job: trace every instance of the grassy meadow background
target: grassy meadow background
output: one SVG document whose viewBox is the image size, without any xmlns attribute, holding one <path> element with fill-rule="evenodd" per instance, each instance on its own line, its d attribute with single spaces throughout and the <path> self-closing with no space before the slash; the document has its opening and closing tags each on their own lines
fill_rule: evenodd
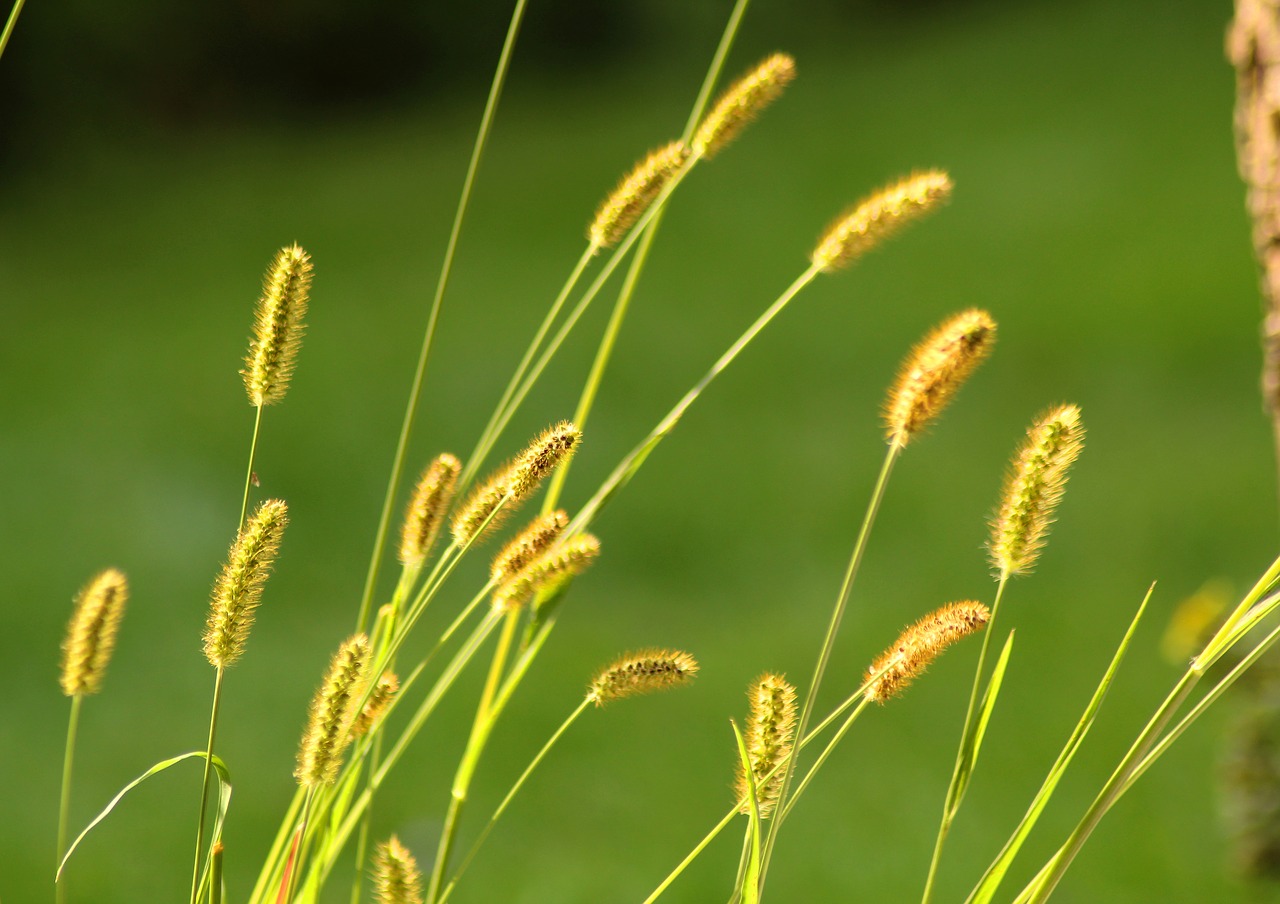
<svg viewBox="0 0 1280 904">
<path fill-rule="evenodd" d="M 656 644 L 690 650 L 704 667 L 692 689 L 618 704 L 582 719 L 520 796 L 458 890 L 458 903 L 640 901 L 725 811 L 736 756 L 727 719 L 743 716 L 746 684 L 766 668 L 806 683 L 883 450 L 878 406 L 907 348 L 939 320 L 969 305 L 988 308 L 1001 326 L 995 354 L 896 468 L 823 692 L 834 705 L 903 625 L 945 601 L 993 595 L 982 546 L 1007 459 L 1033 416 L 1057 401 L 1081 404 L 1089 436 L 1038 572 L 1013 584 L 1000 622 L 1019 631 L 1007 685 L 942 867 L 939 901 L 960 901 L 1005 840 L 1072 726 L 1150 581 L 1158 581 L 1152 609 L 1095 729 L 1014 877 L 1025 880 L 1064 837 L 1179 671 L 1157 649 L 1172 607 L 1212 577 L 1243 591 L 1276 555 L 1277 503 L 1271 440 L 1257 392 L 1259 300 L 1230 129 L 1234 78 L 1221 53 L 1229 3 L 929 4 L 801 7 L 756 0 L 726 69 L 732 76 L 776 49 L 796 54 L 799 79 L 739 141 L 688 179 L 674 198 L 566 489 L 571 510 L 795 275 L 827 221 L 874 187 L 918 167 L 947 167 L 957 184 L 952 204 L 847 271 L 817 280 L 703 398 L 596 525 L 605 554 L 571 592 L 556 632 L 488 748 L 463 828 L 463 845 L 603 664 L 625 650 Z M 333 649 L 350 632 L 429 297 L 508 9 L 498 8 L 461 48 L 472 68 L 417 68 L 412 89 L 333 104 L 265 102 L 245 115 L 209 104 L 168 119 L 111 99 L 116 71 L 105 66 L 92 94 L 12 106 L 0 179 L 0 475 L 0 558 L 0 901 L 49 900 L 66 701 L 57 687 L 58 646 L 76 589 L 108 564 L 127 572 L 133 592 L 103 693 L 83 708 L 72 820 L 74 832 L 122 785 L 157 760 L 202 746 L 214 673 L 199 653 L 209 589 L 233 535 L 253 417 L 237 374 L 263 269 L 278 246 L 297 240 L 314 255 L 316 274 L 308 332 L 289 398 L 266 413 L 257 469 L 262 494 L 288 499 L 292 522 L 245 657 L 228 675 L 218 745 L 236 780 L 226 841 L 231 900 L 244 897 L 287 800 L 306 704 Z M 534 0 L 463 235 L 409 464 L 415 470 L 441 449 L 466 456 L 534 327 L 582 248 L 582 231 L 600 199 L 639 156 L 679 133 L 730 4 L 637 6 L 649 29 L 591 52 L 592 8 L 549 18 Z M 900 700 L 865 715 L 786 825 L 769 886 L 780 901 L 912 900 L 923 884 L 978 643 L 956 647 Z M 1236 902 L 1268 898 L 1231 876 L 1214 794 L 1228 701 L 1178 744 L 1105 821 L 1058 892 L 1063 902 Z M 68 869 L 71 902 L 179 901 L 186 892 L 199 774 L 194 764 L 147 783 L 86 843 Z M 396 832 L 428 865 L 483 669 L 473 668 L 375 805 L 376 834 Z M 612 297 L 603 297 L 511 427 L 497 454 L 572 411 Z M 91 33 L 59 44 L 59 5 L 30 3 L 0 70 L 0 91 L 94 45 Z M 665 898 L 676 903 L 726 899 L 739 848 L 736 831 L 718 842 Z M 438 604 L 437 620 L 482 581 L 483 553 Z M 55 61 L 29 64 L 28 31 Z"/>
</svg>

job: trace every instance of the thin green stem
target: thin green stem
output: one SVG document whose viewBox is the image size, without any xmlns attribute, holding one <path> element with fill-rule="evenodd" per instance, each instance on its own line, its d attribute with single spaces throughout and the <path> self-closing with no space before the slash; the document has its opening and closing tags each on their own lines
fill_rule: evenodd
<svg viewBox="0 0 1280 904">
<path fill-rule="evenodd" d="M 247 515 L 247 511 L 253 478 L 255 457 L 259 438 L 263 412 L 263 406 L 257 406 L 256 411 L 248 463 L 242 497 L 242 506 L 238 522 L 237 533 L 243 528 Z"/>
<path fill-rule="evenodd" d="M 652 904 L 701 853 L 738 814 L 738 810 L 735 805 L 721 820 L 690 852 L 650 895 L 645 900 L 642 904 Z"/>
<path fill-rule="evenodd" d="M 404 416 L 376 534 L 357 621 L 357 631 L 364 631 L 375 589 L 382 556 L 420 397 L 424 385 L 427 365 L 466 210 L 506 77 L 526 5 L 526 0 L 516 1 L 471 155 L 437 283 Z"/>
<path fill-rule="evenodd" d="M 286 848 L 291 837 L 296 819 L 304 800 L 304 789 L 298 787 L 277 832 L 254 887 L 249 898 L 249 904 L 260 904 L 272 883 L 278 874 L 281 866 L 280 859 Z"/>
<path fill-rule="evenodd" d="M 196 904 L 202 866 L 206 815 L 207 811 L 208 791 L 212 768 L 212 758 L 218 720 L 223 683 L 224 669 L 220 666 L 215 668 L 215 682 L 201 789 L 190 903 Z"/>
<path fill-rule="evenodd" d="M 856 720 L 871 702 L 863 696 L 848 717 L 815 760 L 813 764 L 791 794 L 784 810 L 780 810 L 776 818 L 779 822 L 787 817 L 820 768 L 826 761 Z"/>
<path fill-rule="evenodd" d="M 305 855 L 304 850 L 312 805 L 316 790 L 316 786 L 309 786 L 306 791 L 300 820 L 295 837 L 295 841 L 289 862 L 286 866 L 286 875 L 282 886 L 281 904 L 287 904 L 292 901 L 297 882 L 297 878 L 301 872 Z"/>
<path fill-rule="evenodd" d="M 74 754 L 80 711 L 84 694 L 76 693 L 72 697 L 64 757 L 61 787 L 55 870 L 59 869 L 66 850 Z M 56 880 L 55 896 L 57 904 L 65 900 L 65 891 L 63 883 Z"/>
<path fill-rule="evenodd" d="M 2 57 L 8 43 L 24 4 L 25 0 L 15 0 L 2 32 L 0 32 L 0 57 Z"/>
</svg>

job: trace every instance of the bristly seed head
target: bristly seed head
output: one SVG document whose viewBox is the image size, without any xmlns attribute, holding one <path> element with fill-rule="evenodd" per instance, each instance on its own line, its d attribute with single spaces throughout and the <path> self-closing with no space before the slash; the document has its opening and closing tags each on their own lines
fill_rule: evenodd
<svg viewBox="0 0 1280 904">
<path fill-rule="evenodd" d="M 704 118 L 692 140 L 693 155 L 709 159 L 732 140 L 771 103 L 775 100 L 795 77 L 796 67 L 794 58 L 784 53 L 775 53 L 729 87 L 720 97 L 713 108 Z"/>
<path fill-rule="evenodd" d="M 539 516 L 514 538 L 505 545 L 492 562 L 491 574 L 494 585 L 501 585 L 523 570 L 527 565 L 551 547 L 569 523 L 567 513 L 562 510 L 556 510 Z"/>
<path fill-rule="evenodd" d="M 402 564 L 412 567 L 420 566 L 429 553 L 452 500 L 461 465 L 456 457 L 448 453 L 443 453 L 435 458 L 422 473 L 404 520 L 399 556 Z"/>
<path fill-rule="evenodd" d="M 696 675 L 699 666 L 692 656 L 681 651 L 649 650 L 626 655 L 598 674 L 589 687 L 587 698 L 598 706 L 629 696 L 644 694 L 686 684 Z"/>
<path fill-rule="evenodd" d="M 683 142 L 677 140 L 649 153 L 647 157 L 635 166 L 602 203 L 587 231 L 587 237 L 594 251 L 611 247 L 620 241 L 647 209 L 658 197 L 689 156 L 689 149 Z"/>
<path fill-rule="evenodd" d="M 848 265 L 908 223 L 935 209 L 949 198 L 952 190 L 952 182 L 945 171 L 929 170 L 908 177 L 875 193 L 858 204 L 829 227 L 811 255 L 811 261 L 825 273 Z"/>
<path fill-rule="evenodd" d="M 1080 409 L 1074 405 L 1062 405 L 1041 416 L 1029 431 L 1007 476 L 1001 506 L 993 521 L 989 550 L 994 568 L 1003 576 L 1028 572 L 1032 569 L 1042 548 L 1057 505 L 1063 494 L 1069 470 L 1082 449 L 1085 432 L 1080 417 Z"/>
<path fill-rule="evenodd" d="M 368 733 L 379 721 L 393 699 L 399 691 L 400 686 L 397 676 L 392 672 L 386 671 L 371 690 L 367 701 L 351 726 L 351 738 L 358 738 Z"/>
<path fill-rule="evenodd" d="M 416 861 L 408 849 L 393 835 L 385 842 L 377 845 L 373 860 L 373 878 L 377 904 L 423 904 L 422 876 Z"/>
<path fill-rule="evenodd" d="M 263 292 L 256 309 L 255 330 L 246 359 L 246 367 L 242 374 L 251 404 L 260 407 L 280 401 L 284 396 L 294 369 L 303 331 L 313 268 L 308 254 L 296 244 L 279 250 L 265 277 Z"/>
<path fill-rule="evenodd" d="M 901 447 L 940 414 L 955 393 L 977 366 L 990 352 L 995 339 L 996 324 L 984 310 L 970 309 L 955 316 L 938 327 L 916 346 L 904 363 L 886 404 L 885 413 L 888 440 L 893 445 Z"/>
<path fill-rule="evenodd" d="M 124 574 L 113 568 L 99 573 L 75 598 L 73 612 L 62 647 L 61 687 L 67 696 L 91 695 L 99 692 L 112 654 L 128 595 L 128 585 Z"/>
<path fill-rule="evenodd" d="M 356 708 L 363 694 L 370 651 L 368 640 L 364 634 L 357 634 L 343 643 L 333 658 L 323 683 L 312 701 L 308 724 L 299 751 L 295 776 L 301 785 L 308 787 L 331 784 L 336 780 L 343 754 L 352 737 L 351 727 L 357 714 Z"/>
<path fill-rule="evenodd" d="M 521 607 L 539 593 L 553 591 L 571 578 L 583 572 L 598 556 L 600 549 L 599 540 L 590 534 L 579 534 L 549 548 L 495 590 L 491 604 L 496 609 L 507 611 Z"/>
<path fill-rule="evenodd" d="M 204 653 L 212 666 L 227 668 L 242 655 L 265 584 L 277 555 L 284 530 L 288 522 L 286 502 L 273 498 L 263 502 L 245 524 L 231 550 L 215 585 L 203 640 Z"/>
<path fill-rule="evenodd" d="M 901 692 L 949 646 L 958 640 L 983 628 L 991 615 L 986 606 L 973 600 L 948 604 L 929 614 L 905 630 L 894 644 L 872 663 L 866 674 L 866 680 L 871 681 L 865 692 L 866 700 L 882 703 Z"/>
<path fill-rule="evenodd" d="M 770 816 L 776 805 L 785 771 L 779 768 L 790 755 L 793 749 L 797 712 L 796 689 L 781 676 L 766 673 L 753 682 L 748 691 L 750 706 L 745 741 L 756 791 L 757 807 L 761 819 Z M 750 790 L 745 770 L 739 759 L 736 787 L 739 813 L 750 813 Z"/>
</svg>

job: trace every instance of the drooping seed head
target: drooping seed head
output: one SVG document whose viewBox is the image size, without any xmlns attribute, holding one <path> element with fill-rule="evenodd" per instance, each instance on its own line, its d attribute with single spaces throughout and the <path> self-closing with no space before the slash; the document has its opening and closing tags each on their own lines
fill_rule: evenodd
<svg viewBox="0 0 1280 904">
<path fill-rule="evenodd" d="M 811 261 L 825 273 L 848 265 L 910 222 L 937 208 L 951 196 L 952 184 L 948 174 L 939 170 L 929 170 L 915 174 L 882 189 L 859 203 L 830 226 L 811 255 Z"/>
<path fill-rule="evenodd" d="M 915 347 L 903 365 L 886 403 L 885 414 L 888 440 L 893 445 L 901 447 L 940 414 L 955 393 L 981 361 L 989 354 L 995 339 L 996 324 L 984 310 L 971 309 L 955 316 L 938 327 Z"/>
<path fill-rule="evenodd" d="M 279 250 L 264 278 L 264 288 L 256 310 L 255 328 L 242 373 L 251 404 L 260 407 L 280 401 L 285 393 L 294 370 L 303 332 L 313 268 L 308 254 L 296 244 Z"/>
<path fill-rule="evenodd" d="M 264 501 L 247 521 L 233 545 L 215 585 L 203 640 L 204 653 L 211 664 L 219 668 L 229 667 L 242 655 L 265 584 L 278 553 L 280 542 L 288 520 L 286 502 L 273 499 Z"/>
<path fill-rule="evenodd" d="M 295 776 L 301 785 L 308 787 L 331 784 L 336 780 L 343 754 L 352 737 L 351 728 L 357 714 L 357 708 L 363 695 L 370 652 L 368 640 L 364 634 L 357 634 L 343 644 L 333 658 L 323 683 L 312 701 L 308 724 L 300 746 Z"/>
<path fill-rule="evenodd" d="M 501 585 L 515 576 L 531 562 L 549 549 L 559 537 L 569 522 L 568 514 L 562 510 L 556 510 L 539 516 L 514 538 L 508 542 L 493 560 L 491 568 L 491 576 L 495 585 Z"/>
<path fill-rule="evenodd" d="M 883 703 L 888 699 L 900 693 L 949 646 L 958 640 L 983 628 L 991 615 L 986 606 L 973 600 L 948 604 L 934 611 L 906 629 L 892 646 L 873 662 L 866 674 L 866 679 L 871 682 L 864 692 L 867 700 Z"/>
<path fill-rule="evenodd" d="M 732 85 L 721 95 L 712 109 L 704 118 L 693 138 L 691 147 L 694 155 L 709 159 L 730 142 L 771 103 L 775 100 L 795 77 L 796 67 L 794 58 L 784 53 L 775 53 L 763 61 Z"/>
<path fill-rule="evenodd" d="M 797 712 L 796 690 L 781 675 L 763 674 L 748 688 L 749 712 L 745 741 L 756 791 L 757 806 L 760 817 L 766 818 L 774 812 L 785 771 L 779 768 L 790 755 L 793 749 Z M 736 787 L 739 812 L 750 813 L 750 790 L 745 769 L 739 759 Z"/>
<path fill-rule="evenodd" d="M 74 602 L 73 612 L 62 647 L 61 687 L 67 696 L 91 695 L 99 692 L 112 654 L 128 595 L 126 575 L 115 569 L 107 569 L 99 574 L 79 592 Z"/>
<path fill-rule="evenodd" d="M 461 465 L 460 461 L 452 454 L 444 453 L 435 458 L 422 473 L 404 519 L 399 557 L 402 564 L 413 567 L 420 566 L 430 552 L 452 500 Z"/>
<path fill-rule="evenodd" d="M 350 731 L 352 738 L 358 738 L 368 733 L 379 721 L 398 692 L 400 687 L 397 676 L 392 672 L 386 671 L 371 690 L 368 699 L 353 723 Z"/>
<path fill-rule="evenodd" d="M 491 603 L 495 609 L 507 611 L 523 606 L 538 593 L 553 591 L 571 578 L 583 572 L 598 556 L 600 548 L 598 539 L 589 534 L 579 534 L 553 546 L 527 564 L 524 568 L 496 589 Z"/>
<path fill-rule="evenodd" d="M 1029 572 L 1032 568 L 1042 548 L 1057 505 L 1063 495 L 1069 470 L 1082 449 L 1085 432 L 1080 417 L 1080 409 L 1074 405 L 1063 405 L 1049 411 L 1040 417 L 1028 432 L 1026 440 L 1019 450 L 1006 479 L 1001 506 L 993 521 L 989 549 L 993 567 L 1003 576 Z"/>
<path fill-rule="evenodd" d="M 378 904 L 423 904 L 422 876 L 416 861 L 408 849 L 393 835 L 386 842 L 377 844 L 373 862 L 374 888 Z"/>
<path fill-rule="evenodd" d="M 698 665 L 692 656 L 684 652 L 663 650 L 648 650 L 626 655 L 598 674 L 589 687 L 587 698 L 598 706 L 630 696 L 649 693 L 689 683 L 698 671 Z"/>
<path fill-rule="evenodd" d="M 602 203 L 587 231 L 588 240 L 594 250 L 608 248 L 618 243 L 661 193 L 689 156 L 689 149 L 683 142 L 677 140 L 651 152 L 628 173 L 610 195 Z"/>
</svg>

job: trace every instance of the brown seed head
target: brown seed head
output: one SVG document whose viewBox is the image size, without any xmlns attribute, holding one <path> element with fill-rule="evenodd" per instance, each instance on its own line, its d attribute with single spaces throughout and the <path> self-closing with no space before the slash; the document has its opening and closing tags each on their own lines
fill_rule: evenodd
<svg viewBox="0 0 1280 904">
<path fill-rule="evenodd" d="M 245 524 L 232 547 L 215 585 L 203 639 L 204 651 L 209 663 L 219 668 L 230 666 L 242 655 L 265 584 L 277 555 L 284 530 L 288 522 L 286 502 L 273 499 L 263 502 Z"/>
<path fill-rule="evenodd" d="M 781 675 L 763 674 L 748 689 L 750 708 L 745 740 L 756 790 L 757 805 L 760 816 L 765 819 L 774 811 L 785 772 L 778 767 L 789 757 L 793 749 L 797 712 L 796 690 Z M 750 813 L 750 790 L 745 771 L 739 759 L 736 787 L 739 812 Z"/>
<path fill-rule="evenodd" d="M 990 616 L 989 608 L 973 600 L 948 604 L 926 616 L 905 630 L 894 644 L 873 662 L 866 675 L 867 681 L 874 679 L 865 692 L 865 699 L 882 703 L 901 692 L 932 662 L 951 644 L 985 626 Z"/>
<path fill-rule="evenodd" d="M 263 291 L 256 310 L 255 330 L 246 359 L 246 368 L 242 373 L 251 404 L 260 407 L 280 401 L 284 396 L 294 369 L 303 331 L 313 268 L 308 254 L 296 244 L 280 250 L 266 273 Z"/>
<path fill-rule="evenodd" d="M 500 585 L 508 581 L 549 548 L 559 537 L 569 522 L 568 514 L 562 510 L 556 510 L 539 516 L 505 546 L 494 559 L 491 568 L 491 576 L 495 585 Z"/>
<path fill-rule="evenodd" d="M 889 443 L 900 447 L 937 417 L 970 374 L 989 353 L 994 341 L 996 324 L 984 310 L 971 309 L 955 316 L 938 327 L 915 348 L 904 363 L 886 404 L 885 418 Z"/>
<path fill-rule="evenodd" d="M 698 665 L 691 655 L 683 652 L 662 650 L 649 650 L 628 654 L 600 672 L 590 685 L 587 699 L 600 706 L 611 701 L 687 684 L 697 673 Z"/>
<path fill-rule="evenodd" d="M 508 611 L 523 606 L 538 593 L 553 591 L 568 580 L 584 571 L 598 556 L 600 548 L 599 541 L 591 534 L 579 534 L 552 547 L 536 558 L 495 590 L 492 602 L 493 608 Z"/>
<path fill-rule="evenodd" d="M 795 60 L 787 54 L 775 53 L 733 84 L 720 96 L 715 105 L 702 121 L 692 141 L 692 151 L 695 156 L 710 158 L 731 141 L 771 103 L 775 100 L 796 76 Z"/>
<path fill-rule="evenodd" d="M 1074 405 L 1062 405 L 1043 414 L 1029 431 L 1007 476 L 1001 506 L 993 521 L 989 549 L 993 566 L 1003 576 L 1031 571 L 1044 544 L 1054 511 L 1063 494 L 1069 470 L 1082 449 L 1085 432 L 1080 418 L 1080 409 Z"/>
<path fill-rule="evenodd" d="M 689 149 L 683 142 L 677 140 L 653 151 L 633 168 L 601 205 L 587 231 L 587 236 L 594 250 L 611 247 L 621 240 L 652 203 L 656 200 L 671 179 L 680 169 L 689 155 Z"/>
<path fill-rule="evenodd" d="M 823 271 L 828 272 L 847 265 L 910 222 L 935 209 L 950 197 L 952 186 L 949 176 L 941 170 L 930 170 L 915 174 L 880 190 L 858 204 L 829 227 L 811 255 L 811 261 Z"/>
<path fill-rule="evenodd" d="M 100 691 L 106 668 L 110 660 L 128 595 L 126 575 L 115 569 L 107 569 L 96 576 L 75 598 L 73 612 L 62 647 L 61 687 L 67 696 L 96 694 Z"/>
<path fill-rule="evenodd" d="M 415 859 L 394 834 L 385 842 L 377 845 L 373 862 L 374 888 L 378 904 L 423 904 L 422 876 Z"/>
<path fill-rule="evenodd" d="M 343 754 L 352 737 L 350 729 L 357 714 L 356 709 L 363 695 L 370 652 L 368 640 L 364 634 L 357 634 L 343 644 L 333 658 L 323 683 L 312 701 L 308 725 L 300 746 L 295 776 L 301 785 L 308 787 L 331 784 L 336 780 Z"/>
<path fill-rule="evenodd" d="M 392 700 L 398 692 L 400 687 L 397 676 L 389 671 L 384 673 L 372 689 L 363 708 L 353 723 L 350 731 L 353 738 L 358 738 L 366 734 L 379 722 Z"/>
<path fill-rule="evenodd" d="M 445 453 L 436 457 L 423 472 L 417 485 L 403 524 L 399 558 L 402 564 L 413 567 L 420 566 L 430 552 L 453 497 L 456 484 L 461 468 L 461 463 L 455 456 Z"/>
</svg>

